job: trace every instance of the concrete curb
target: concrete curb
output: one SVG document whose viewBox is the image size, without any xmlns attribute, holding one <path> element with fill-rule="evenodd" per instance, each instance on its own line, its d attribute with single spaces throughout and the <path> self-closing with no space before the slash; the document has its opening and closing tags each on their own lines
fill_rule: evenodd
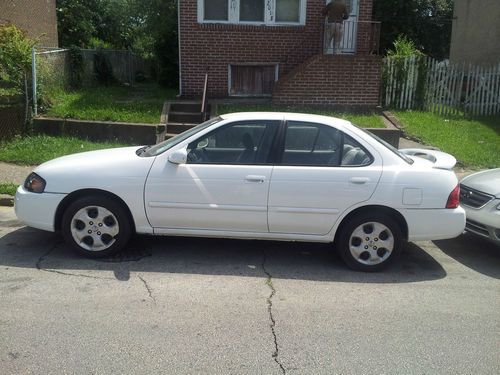
<svg viewBox="0 0 500 375">
<path fill-rule="evenodd" d="M 5 206 L 10 207 L 14 206 L 14 197 L 6 194 L 0 194 L 0 206 Z"/>
</svg>

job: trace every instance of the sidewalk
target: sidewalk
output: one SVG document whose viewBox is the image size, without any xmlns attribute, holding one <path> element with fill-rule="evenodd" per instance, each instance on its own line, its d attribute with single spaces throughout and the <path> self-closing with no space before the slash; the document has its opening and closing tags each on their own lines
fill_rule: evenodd
<svg viewBox="0 0 500 375">
<path fill-rule="evenodd" d="M 8 163 L 0 162 L 0 183 L 7 183 L 22 184 L 26 178 L 33 170 L 36 166 L 21 166 L 13 164 Z"/>
</svg>

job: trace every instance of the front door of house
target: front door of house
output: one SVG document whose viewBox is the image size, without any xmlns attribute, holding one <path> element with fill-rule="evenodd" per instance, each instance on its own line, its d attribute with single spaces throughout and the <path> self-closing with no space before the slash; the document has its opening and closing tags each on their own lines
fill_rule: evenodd
<svg viewBox="0 0 500 375">
<path fill-rule="evenodd" d="M 359 0 L 344 0 L 347 7 L 349 13 L 349 17 L 343 23 L 340 27 L 340 40 L 336 45 L 333 39 L 326 49 L 325 53 L 330 54 L 334 53 L 349 54 L 355 53 L 356 49 L 357 33 L 358 27 L 359 4 Z M 326 0 L 327 5 L 331 0 Z"/>
<path fill-rule="evenodd" d="M 229 94 L 233 96 L 271 96 L 273 87 L 277 77 L 276 73 L 277 69 L 277 65 L 230 65 L 230 75 Z"/>
</svg>

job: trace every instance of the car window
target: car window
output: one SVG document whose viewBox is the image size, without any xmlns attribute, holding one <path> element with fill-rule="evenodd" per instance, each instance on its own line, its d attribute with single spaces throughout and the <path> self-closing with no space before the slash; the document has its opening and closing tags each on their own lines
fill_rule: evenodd
<svg viewBox="0 0 500 375">
<path fill-rule="evenodd" d="M 339 130 L 332 127 L 316 123 L 289 121 L 287 124 L 283 154 L 281 160 L 281 164 L 288 165 L 327 166 L 338 166 L 341 160 L 341 156 L 342 134 Z"/>
<path fill-rule="evenodd" d="M 368 152 L 368 151 L 355 140 L 351 137 L 345 134 L 344 135 L 343 140 L 344 138 L 342 153 L 341 166 L 365 166 L 371 164 L 373 160 L 372 156 Z"/>
<path fill-rule="evenodd" d="M 209 133 L 189 144 L 188 149 L 188 164 L 266 164 L 273 139 L 279 126 L 279 121 L 243 121 L 226 125 Z"/>
</svg>

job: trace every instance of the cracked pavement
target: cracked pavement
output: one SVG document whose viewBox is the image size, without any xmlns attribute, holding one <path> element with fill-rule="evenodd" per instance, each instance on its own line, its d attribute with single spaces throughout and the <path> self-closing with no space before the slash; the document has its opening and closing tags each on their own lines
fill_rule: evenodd
<svg viewBox="0 0 500 375">
<path fill-rule="evenodd" d="M 101 260 L 84 259 L 72 253 L 58 235 L 24 227 L 16 219 L 11 208 L 0 208 L 0 374 L 58 373 L 93 374 L 305 374 L 416 373 L 483 374 L 500 373 L 500 349 L 500 249 L 480 239 L 466 235 L 455 240 L 409 244 L 391 269 L 379 274 L 363 274 L 348 270 L 328 245 L 206 239 L 137 237 L 123 254 Z"/>
</svg>

